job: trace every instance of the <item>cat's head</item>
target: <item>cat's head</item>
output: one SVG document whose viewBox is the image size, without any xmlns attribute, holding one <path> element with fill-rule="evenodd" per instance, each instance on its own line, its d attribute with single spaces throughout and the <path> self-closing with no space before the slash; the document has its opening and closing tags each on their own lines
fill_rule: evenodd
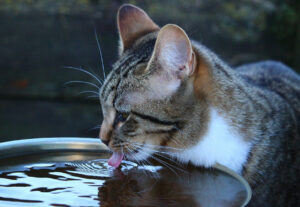
<svg viewBox="0 0 300 207">
<path fill-rule="evenodd" d="M 104 118 L 99 137 L 115 152 L 112 158 L 112 162 L 116 167 L 124 155 L 130 159 L 142 160 L 147 158 L 156 151 L 166 150 L 185 149 L 195 144 L 206 126 L 207 112 L 207 105 L 204 100 L 200 108 L 194 109 L 199 99 L 195 98 L 195 74 L 199 63 L 190 40 L 184 30 L 174 24 L 169 24 L 161 28 L 153 22 L 143 10 L 131 5 L 123 5 L 118 12 L 117 18 L 120 41 L 119 58 L 113 66 L 112 70 L 107 77 L 100 91 L 100 98 Z M 197 120 L 192 120 L 198 116 Z"/>
</svg>

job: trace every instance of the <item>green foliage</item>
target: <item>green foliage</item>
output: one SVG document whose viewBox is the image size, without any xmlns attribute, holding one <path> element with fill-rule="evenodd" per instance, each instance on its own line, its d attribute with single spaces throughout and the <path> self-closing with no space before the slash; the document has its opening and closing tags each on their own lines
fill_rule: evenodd
<svg viewBox="0 0 300 207">
<path fill-rule="evenodd" d="M 272 16 L 271 21 L 272 25 L 271 29 L 272 33 L 277 40 L 282 41 L 291 41 L 296 33 L 297 27 L 298 26 L 296 26 L 300 19 L 300 15 L 299 11 L 295 10 L 298 9 L 292 5 L 285 2 L 283 2 L 278 8 L 276 12 Z"/>
<path fill-rule="evenodd" d="M 282 60 L 292 64 L 295 58 L 291 51 L 295 50 L 297 39 L 297 30 L 300 21 L 299 0 L 265 0 L 261 1 L 247 0 L 184 0 L 108 0 L 0 0 L 0 12 L 10 15 L 51 15 L 65 17 L 84 16 L 95 20 L 102 24 L 107 32 L 115 33 L 115 20 L 117 10 L 122 3 L 130 3 L 138 6 L 142 8 L 161 26 L 167 23 L 174 23 L 183 27 L 192 38 L 199 40 L 205 40 L 203 43 L 221 53 L 229 46 L 234 45 L 239 49 L 251 54 L 245 59 L 232 62 L 237 63 L 259 59 L 257 53 L 249 51 L 252 45 L 258 45 L 266 44 L 268 50 L 262 49 L 266 55 L 263 57 L 277 59 L 282 56 Z M 230 54 L 226 52 L 231 59 L 234 50 Z M 248 58 L 252 55 L 255 58 Z M 279 52 L 276 47 L 280 47 Z M 253 46 L 253 50 L 257 48 Z"/>
</svg>

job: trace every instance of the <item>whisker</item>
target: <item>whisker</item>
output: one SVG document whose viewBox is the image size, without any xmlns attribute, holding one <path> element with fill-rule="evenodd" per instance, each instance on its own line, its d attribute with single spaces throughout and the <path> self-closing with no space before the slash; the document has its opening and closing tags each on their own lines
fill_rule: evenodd
<svg viewBox="0 0 300 207">
<path fill-rule="evenodd" d="M 129 144 L 125 142 L 121 142 L 123 143 L 113 144 L 113 147 L 128 147 L 125 145 Z"/>
<path fill-rule="evenodd" d="M 145 164 L 151 165 L 149 161 L 147 160 L 138 160 L 136 157 L 135 152 L 127 146 L 126 145 L 130 144 L 130 145 L 139 149 L 139 152 L 146 155 L 160 163 L 169 169 L 173 172 L 178 176 L 178 175 L 174 169 L 178 170 L 182 172 L 186 173 L 188 172 L 184 170 L 179 167 L 183 167 L 182 165 L 169 157 L 162 155 L 160 151 L 154 150 L 151 148 L 155 153 L 159 153 L 157 155 L 163 158 L 172 162 L 177 165 L 178 165 L 178 167 L 170 163 L 164 161 L 158 157 L 153 156 L 152 154 L 142 149 L 146 146 L 145 144 L 137 143 L 130 141 L 124 141 L 124 142 L 114 145 L 114 147 L 123 147 L 127 149 L 132 157 L 139 165 L 145 166 Z M 170 155 L 166 153 L 164 153 L 167 155 Z M 156 145 L 151 145 L 154 146 Z"/>
<path fill-rule="evenodd" d="M 185 172 L 186 173 L 188 172 L 184 170 L 182 170 L 188 166 L 184 163 L 180 162 L 174 158 L 168 157 L 167 157 L 163 155 L 159 152 L 157 152 L 154 154 L 163 158 L 163 159 L 167 159 L 169 161 L 182 168 L 181 171 Z"/>
<path fill-rule="evenodd" d="M 180 164 L 171 158 L 172 157 L 173 157 L 175 153 L 166 151 L 159 151 L 155 149 L 151 148 L 151 150 L 155 152 L 157 154 L 159 153 L 161 157 L 165 157 L 164 158 L 169 160 L 177 164 Z M 140 149 L 143 147 L 150 147 L 146 145 L 148 144 L 142 145 L 138 145 L 131 143 L 131 145 L 136 147 Z M 164 156 L 165 155 L 167 156 Z"/>
<path fill-rule="evenodd" d="M 170 164 L 166 162 L 165 162 L 162 160 L 156 157 L 155 157 L 152 155 L 146 152 L 141 150 L 140 152 L 145 154 L 149 156 L 150 157 L 163 165 L 172 171 L 175 175 L 179 177 L 178 173 L 175 173 L 177 172 L 173 169 L 172 168 L 172 167 L 179 170 L 182 170 L 178 168 L 174 166 L 173 166 Z"/>
<path fill-rule="evenodd" d="M 94 91 L 84 91 L 77 93 L 79 94 L 90 93 L 97 94 L 99 97 L 99 93 Z"/>
<path fill-rule="evenodd" d="M 184 167 L 184 166 L 183 164 L 178 162 L 170 157 L 165 156 L 164 154 L 168 155 L 169 156 L 175 155 L 172 153 L 168 154 L 168 153 L 161 154 L 162 152 L 155 150 L 151 148 L 151 150 L 155 152 L 156 154 L 154 155 L 157 155 L 172 162 L 177 165 L 181 166 L 179 167 Z M 137 147 L 140 149 L 142 149 L 143 146 L 137 146 L 136 144 L 136 148 Z M 184 172 L 187 172 L 179 168 L 176 168 Z M 150 156 L 152 156 L 151 154 Z M 175 167 L 174 165 L 173 167 Z"/>
<path fill-rule="evenodd" d="M 89 96 L 86 97 L 88 98 L 97 98 L 98 100 L 99 96 L 93 95 Z"/>
<path fill-rule="evenodd" d="M 64 68 L 71 69 L 75 70 L 80 71 L 89 75 L 94 78 L 98 81 L 98 84 L 99 82 L 101 86 L 103 83 L 99 78 L 90 72 L 81 68 L 78 68 L 70 66 L 67 66 Z"/>
<path fill-rule="evenodd" d="M 154 156 L 148 152 L 143 150 L 139 151 L 147 154 L 152 158 L 160 162 L 162 162 L 170 166 L 174 167 L 174 168 L 182 171 L 185 171 L 171 164 L 164 161 L 159 158 Z M 143 149 L 141 147 L 138 149 Z"/>
<path fill-rule="evenodd" d="M 97 85 L 90 82 L 75 80 L 73 81 L 69 81 L 64 84 L 65 85 L 72 84 L 73 83 L 77 83 L 90 85 L 95 87 L 100 90 L 100 86 L 99 88 Z"/>
<path fill-rule="evenodd" d="M 101 127 L 101 125 L 96 125 L 98 126 L 93 127 L 87 130 L 89 131 L 96 130 L 96 129 L 100 129 Z"/>
<path fill-rule="evenodd" d="M 176 148 L 168 146 L 163 146 L 150 144 L 146 143 L 142 144 L 143 143 L 138 143 L 132 142 L 132 144 L 136 144 L 142 146 L 142 145 L 154 147 L 160 149 L 164 149 L 168 150 L 166 149 L 173 150 L 182 151 L 185 149 Z"/>
<path fill-rule="evenodd" d="M 133 158 L 136 163 L 137 161 L 138 166 L 139 165 L 145 166 L 138 160 L 137 160 L 136 156 L 134 154 L 133 150 L 132 150 L 127 146 L 124 147 L 129 151 L 130 154 Z"/>
<path fill-rule="evenodd" d="M 95 27 L 95 31 L 94 29 L 96 39 L 99 52 L 100 56 L 101 63 L 102 65 L 102 70 L 104 79 L 105 81 L 106 76 L 104 67 L 104 63 L 101 49 L 100 44 L 99 42 L 97 32 Z"/>
<path fill-rule="evenodd" d="M 92 68 L 88 67 L 89 71 L 94 75 L 100 80 L 103 82 L 104 82 L 103 79 L 99 76 L 98 75 Z"/>
<path fill-rule="evenodd" d="M 126 146 L 125 148 L 129 151 L 132 157 L 134 158 L 135 162 L 137 162 L 139 166 L 142 166 L 143 168 L 147 165 L 151 165 L 149 161 L 145 160 L 138 160 L 134 152 L 130 148 Z M 147 176 L 151 177 L 151 173 L 146 170 L 142 170 L 143 173 Z"/>
<path fill-rule="evenodd" d="M 182 166 L 182 163 L 180 163 L 170 157 L 171 156 L 174 154 L 170 154 L 164 153 L 163 154 L 159 151 L 151 149 L 155 152 L 155 155 L 157 155 L 172 162 L 181 166 Z M 165 156 L 168 155 L 170 156 Z"/>
</svg>

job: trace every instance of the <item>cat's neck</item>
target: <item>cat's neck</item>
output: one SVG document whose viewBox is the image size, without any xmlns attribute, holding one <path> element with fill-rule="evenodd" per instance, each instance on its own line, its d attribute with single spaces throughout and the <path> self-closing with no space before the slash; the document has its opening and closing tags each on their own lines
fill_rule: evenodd
<svg viewBox="0 0 300 207">
<path fill-rule="evenodd" d="M 241 77 L 229 66 L 221 60 L 218 56 L 202 45 L 197 45 L 193 47 L 197 57 L 197 66 L 193 80 L 195 97 L 199 100 L 199 105 L 204 99 L 210 107 L 214 108 L 218 114 L 224 118 L 230 127 L 231 127 L 243 135 L 243 139 L 248 140 L 254 138 L 255 135 L 250 122 L 246 120 L 256 119 L 253 114 L 254 111 L 264 113 L 261 108 L 256 104 L 255 89 L 249 87 Z M 242 123 L 249 123 L 248 128 L 242 125 Z"/>
<path fill-rule="evenodd" d="M 209 117 L 209 123 L 206 131 L 204 135 L 198 143 L 194 146 L 186 150 L 182 153 L 175 155 L 179 160 L 183 162 L 190 162 L 196 166 L 200 166 L 211 167 L 216 164 L 221 164 L 233 170 L 238 173 L 241 173 L 244 165 L 246 163 L 248 154 L 250 150 L 251 144 L 243 139 L 242 135 L 233 128 L 230 125 L 217 111 L 215 108 L 210 108 Z"/>
<path fill-rule="evenodd" d="M 249 89 L 235 71 L 222 61 L 212 52 L 203 46 L 195 46 L 194 49 L 197 59 L 197 67 L 194 75 L 191 79 L 193 83 L 194 97 L 199 101 L 195 101 L 201 108 L 205 102 L 208 106 L 208 115 L 206 127 L 200 138 L 198 143 L 176 157 L 183 162 L 191 162 L 196 165 L 210 167 L 216 164 L 221 164 L 226 166 L 238 173 L 241 173 L 244 165 L 245 164 L 252 145 L 252 139 L 255 139 L 256 133 L 251 124 L 247 119 L 251 120 L 255 120 L 252 114 L 255 107 L 251 98 L 254 92 Z M 247 126 L 242 123 L 250 124 Z M 197 120 L 199 118 L 193 117 Z"/>
</svg>

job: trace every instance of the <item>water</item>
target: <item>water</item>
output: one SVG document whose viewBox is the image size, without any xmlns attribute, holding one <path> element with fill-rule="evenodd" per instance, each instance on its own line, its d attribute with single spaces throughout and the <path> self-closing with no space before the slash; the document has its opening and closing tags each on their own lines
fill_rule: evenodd
<svg viewBox="0 0 300 207">
<path fill-rule="evenodd" d="M 8 207 L 13 206 L 62 206 L 66 207 L 71 206 L 103 206 L 107 207 L 118 206 L 145 206 L 150 207 L 165 206 L 216 207 L 220 206 L 233 207 L 240 206 L 246 198 L 246 191 L 243 185 L 234 178 L 217 170 L 206 170 L 190 167 L 184 168 L 178 165 L 171 170 L 157 163 L 153 163 L 149 165 L 140 166 L 133 162 L 128 161 L 124 161 L 119 169 L 115 169 L 107 165 L 107 155 L 102 155 L 103 159 L 97 159 L 100 155 L 84 155 L 80 154 L 74 155 L 64 153 L 62 154 L 36 156 L 38 155 L 25 156 L 20 159 L 12 158 L 1 161 L 0 174 L 0 206 Z M 62 162 L 56 160 L 68 160 Z M 87 157 L 91 160 L 87 162 Z"/>
</svg>

